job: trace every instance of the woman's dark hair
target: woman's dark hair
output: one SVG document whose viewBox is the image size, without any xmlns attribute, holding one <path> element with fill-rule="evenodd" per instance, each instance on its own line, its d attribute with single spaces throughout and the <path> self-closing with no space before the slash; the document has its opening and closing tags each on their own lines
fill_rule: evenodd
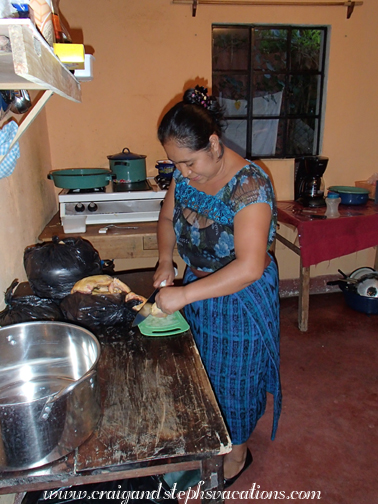
<svg viewBox="0 0 378 504">
<path fill-rule="evenodd" d="M 207 89 L 203 87 L 197 86 L 195 88 L 189 89 L 184 93 L 183 100 L 172 107 L 164 116 L 158 128 L 158 138 L 162 145 L 171 139 L 175 140 L 180 146 L 188 148 L 194 151 L 203 150 L 209 148 L 210 143 L 209 138 L 214 133 L 221 137 L 223 126 L 223 110 L 215 97 L 207 95 Z"/>
</svg>

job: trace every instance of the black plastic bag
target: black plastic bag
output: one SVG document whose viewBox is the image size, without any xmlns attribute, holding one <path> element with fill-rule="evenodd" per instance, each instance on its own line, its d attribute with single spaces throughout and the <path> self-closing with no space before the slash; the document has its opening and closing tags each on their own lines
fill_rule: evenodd
<svg viewBox="0 0 378 504">
<path fill-rule="evenodd" d="M 13 292 L 16 288 L 18 284 L 18 279 L 15 279 L 5 293 L 5 298 L 6 308 L 0 312 L 0 326 L 4 326 L 31 321 L 39 321 L 43 320 L 54 321 L 63 321 L 64 317 L 58 305 L 53 300 L 39 297 L 33 295 L 21 296 L 13 296 Z"/>
<path fill-rule="evenodd" d="M 60 303 L 60 307 L 66 319 L 80 324 L 89 328 L 99 325 L 109 326 L 113 326 L 121 324 L 128 325 L 132 323 L 137 313 L 132 307 L 141 302 L 134 300 L 125 303 L 125 294 L 85 294 L 76 292 L 65 297 Z"/>
<path fill-rule="evenodd" d="M 33 291 L 36 295 L 40 297 L 60 300 L 67 296 L 76 282 L 85 277 L 95 275 L 102 274 L 101 258 L 90 242 L 81 238 L 68 238 L 60 239 L 56 235 L 52 241 L 27 247 L 24 252 L 24 265 L 28 280 Z"/>
</svg>

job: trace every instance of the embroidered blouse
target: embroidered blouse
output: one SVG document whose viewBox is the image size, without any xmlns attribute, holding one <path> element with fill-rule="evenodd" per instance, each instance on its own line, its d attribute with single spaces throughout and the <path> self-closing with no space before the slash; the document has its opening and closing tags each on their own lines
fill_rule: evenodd
<svg viewBox="0 0 378 504">
<path fill-rule="evenodd" d="M 274 240 L 276 230 L 277 214 L 273 188 L 268 176 L 259 166 L 249 160 L 247 165 L 242 168 L 216 195 L 209 195 L 189 185 L 189 179 L 184 177 L 176 168 L 174 175 L 176 185 L 175 190 L 175 204 L 173 221 L 179 254 L 187 265 L 195 269 L 207 272 L 214 272 L 235 259 L 234 238 L 234 217 L 243 208 L 254 203 L 269 203 L 272 213 L 267 246 L 267 251 Z"/>
</svg>

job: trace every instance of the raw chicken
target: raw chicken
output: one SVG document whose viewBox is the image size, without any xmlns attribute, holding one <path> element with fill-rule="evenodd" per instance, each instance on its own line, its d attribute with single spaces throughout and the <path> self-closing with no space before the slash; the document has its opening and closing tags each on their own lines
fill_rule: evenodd
<svg viewBox="0 0 378 504">
<path fill-rule="evenodd" d="M 71 294 L 78 292 L 85 294 L 104 294 L 108 293 L 113 294 L 121 293 L 123 292 L 127 294 L 131 292 L 131 290 L 128 286 L 118 279 L 112 277 L 108 275 L 95 275 L 93 276 L 86 277 L 76 282 L 71 291 Z"/>
</svg>

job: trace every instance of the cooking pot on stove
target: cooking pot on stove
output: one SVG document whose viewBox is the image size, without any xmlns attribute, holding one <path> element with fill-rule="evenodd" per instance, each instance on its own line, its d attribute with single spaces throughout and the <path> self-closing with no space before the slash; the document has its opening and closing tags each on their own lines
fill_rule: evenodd
<svg viewBox="0 0 378 504">
<path fill-rule="evenodd" d="M 77 448 L 92 434 L 99 420 L 101 411 L 97 369 L 101 348 L 97 338 L 89 331 L 76 325 L 63 322 L 38 321 L 15 324 L 0 328 L 0 471 L 22 470 L 41 466 L 63 457 Z"/>
<path fill-rule="evenodd" d="M 110 162 L 110 168 L 115 176 L 114 183 L 131 183 L 145 181 L 146 179 L 146 162 L 145 160 L 146 156 L 133 153 L 126 147 L 122 151 L 121 153 L 107 156 Z"/>
<path fill-rule="evenodd" d="M 108 169 L 104 168 L 74 168 L 70 169 L 51 170 L 46 178 L 53 180 L 56 187 L 68 189 L 91 189 L 104 187 L 108 185 L 110 180 L 112 180 L 113 176 L 112 172 Z"/>
</svg>

